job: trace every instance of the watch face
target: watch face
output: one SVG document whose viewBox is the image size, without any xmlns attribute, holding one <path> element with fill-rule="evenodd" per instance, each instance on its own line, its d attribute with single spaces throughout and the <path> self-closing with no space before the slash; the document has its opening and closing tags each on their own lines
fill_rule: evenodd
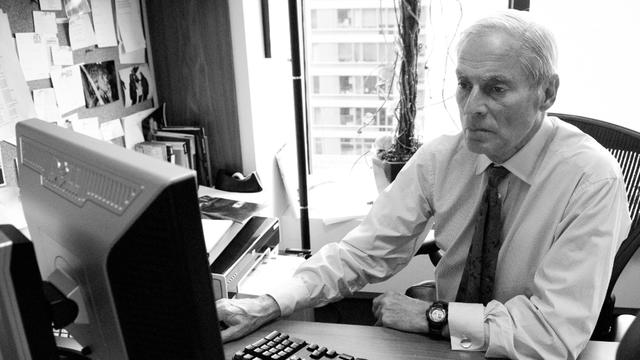
<svg viewBox="0 0 640 360">
<path fill-rule="evenodd" d="M 430 317 L 432 321 L 437 322 L 442 322 L 444 321 L 446 317 L 446 313 L 444 309 L 438 308 L 433 308 L 430 312 Z"/>
</svg>

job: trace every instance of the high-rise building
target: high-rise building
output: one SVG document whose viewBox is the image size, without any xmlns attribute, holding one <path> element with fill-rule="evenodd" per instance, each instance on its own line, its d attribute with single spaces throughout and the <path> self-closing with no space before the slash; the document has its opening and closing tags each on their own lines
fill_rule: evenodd
<svg viewBox="0 0 640 360">
<path fill-rule="evenodd" d="M 397 29 L 396 12 L 393 0 L 312 0 L 306 4 L 306 43 L 308 75 L 309 148 L 313 173 L 320 176 L 348 172 L 371 147 L 376 138 L 393 132 L 395 120 L 393 114 L 396 103 L 396 78 L 393 73 L 396 56 L 395 45 Z M 418 98 L 423 96 L 420 83 Z"/>
</svg>

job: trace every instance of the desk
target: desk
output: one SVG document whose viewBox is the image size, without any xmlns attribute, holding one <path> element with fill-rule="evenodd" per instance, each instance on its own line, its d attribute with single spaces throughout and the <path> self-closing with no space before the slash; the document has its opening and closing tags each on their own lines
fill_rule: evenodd
<svg viewBox="0 0 640 360">
<path fill-rule="evenodd" d="M 423 335 L 402 332 L 386 328 L 378 327 L 308 322 L 279 320 L 264 327 L 242 339 L 225 344 L 224 348 L 226 359 L 232 359 L 234 353 L 263 337 L 272 331 L 277 330 L 308 341 L 356 356 L 363 357 L 369 360 L 388 360 L 423 359 L 443 360 L 456 359 L 484 359 L 484 352 L 471 352 L 451 351 L 449 341 L 435 341 Z M 615 359 L 615 354 L 618 344 L 605 342 L 589 342 L 588 346 L 578 360 L 600 360 Z"/>
</svg>

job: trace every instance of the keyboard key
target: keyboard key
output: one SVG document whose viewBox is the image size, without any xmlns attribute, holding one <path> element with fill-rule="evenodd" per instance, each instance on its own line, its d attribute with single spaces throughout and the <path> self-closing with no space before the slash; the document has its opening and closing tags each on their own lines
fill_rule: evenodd
<svg viewBox="0 0 640 360">
<path fill-rule="evenodd" d="M 318 345 L 314 343 L 315 344 L 310 344 L 307 348 L 308 351 L 315 351 L 319 347 Z"/>
<path fill-rule="evenodd" d="M 331 349 L 332 350 L 328 350 L 325 354 L 325 356 L 332 359 L 336 357 L 337 357 L 337 352 L 335 350 Z"/>
<path fill-rule="evenodd" d="M 354 357 L 350 355 L 346 354 L 340 354 L 338 358 L 342 360 L 354 360 Z"/>
<path fill-rule="evenodd" d="M 265 335 L 265 339 L 269 340 L 273 340 L 274 339 L 281 334 L 281 333 L 277 331 L 274 331 L 272 332 L 266 336 Z"/>
</svg>

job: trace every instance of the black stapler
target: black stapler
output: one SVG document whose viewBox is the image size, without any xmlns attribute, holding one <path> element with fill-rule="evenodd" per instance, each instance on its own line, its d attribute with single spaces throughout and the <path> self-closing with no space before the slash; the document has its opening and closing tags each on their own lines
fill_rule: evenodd
<svg viewBox="0 0 640 360">
<path fill-rule="evenodd" d="M 245 176 L 239 172 L 233 173 L 223 170 L 219 170 L 216 175 L 215 188 L 220 190 L 232 192 L 250 193 L 263 191 L 262 190 L 260 179 L 255 171 L 249 175 Z"/>
</svg>

